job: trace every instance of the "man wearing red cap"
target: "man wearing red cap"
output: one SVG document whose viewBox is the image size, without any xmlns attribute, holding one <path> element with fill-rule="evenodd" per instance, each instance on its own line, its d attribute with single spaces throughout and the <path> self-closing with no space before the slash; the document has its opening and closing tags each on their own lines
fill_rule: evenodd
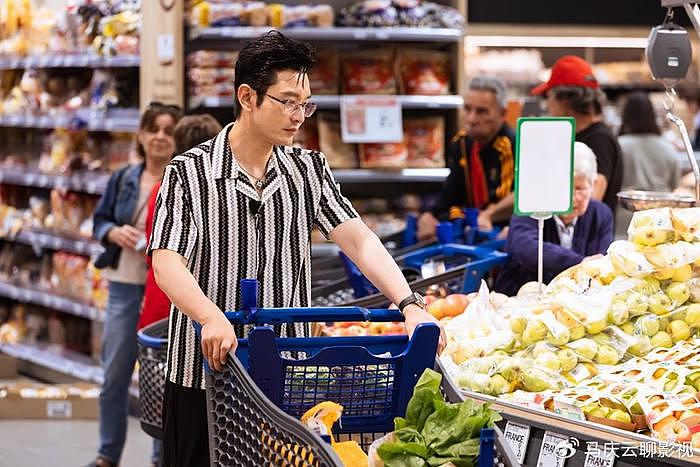
<svg viewBox="0 0 700 467">
<path fill-rule="evenodd" d="M 609 127 L 603 122 L 601 117 L 603 96 L 589 64 L 578 56 L 566 55 L 556 61 L 552 68 L 549 80 L 533 89 L 532 94 L 546 96 L 549 115 L 555 116 L 570 116 L 575 118 L 576 126 L 576 141 L 583 142 L 593 150 L 597 158 L 598 175 L 593 191 L 593 198 L 604 202 L 614 213 L 617 205 L 617 193 L 621 190 L 623 165 L 620 146 Z"/>
<path fill-rule="evenodd" d="M 418 221 L 418 238 L 422 240 L 434 236 L 436 227 L 440 218 L 447 219 L 456 207 L 460 214 L 463 207 L 479 208 L 478 223 L 480 228 L 489 230 L 495 225 L 506 226 L 513 211 L 514 155 L 514 133 L 504 122 L 507 94 L 506 88 L 501 79 L 483 76 L 474 78 L 470 81 L 464 103 L 465 117 L 464 128 L 456 134 L 448 151 L 448 164 L 451 170 L 440 195 L 430 211 L 422 214 Z"/>
</svg>

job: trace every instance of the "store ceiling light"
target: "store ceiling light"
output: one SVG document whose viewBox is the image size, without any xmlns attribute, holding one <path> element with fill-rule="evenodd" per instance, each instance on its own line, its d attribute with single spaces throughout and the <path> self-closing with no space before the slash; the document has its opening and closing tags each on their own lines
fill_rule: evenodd
<svg viewBox="0 0 700 467">
<path fill-rule="evenodd" d="M 466 42 L 468 46 L 498 47 L 558 47 L 565 48 L 569 47 L 592 48 L 631 48 L 642 49 L 646 47 L 647 43 L 647 38 L 627 37 L 602 37 L 580 36 L 543 36 L 471 35 L 466 35 Z"/>
</svg>

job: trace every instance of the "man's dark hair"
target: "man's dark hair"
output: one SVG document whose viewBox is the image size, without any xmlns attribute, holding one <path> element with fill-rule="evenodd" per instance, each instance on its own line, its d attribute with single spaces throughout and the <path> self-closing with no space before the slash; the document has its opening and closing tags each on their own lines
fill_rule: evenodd
<svg viewBox="0 0 700 467">
<path fill-rule="evenodd" d="M 292 70 L 299 72 L 304 78 L 314 63 L 315 53 L 313 47 L 308 44 L 288 38 L 278 31 L 270 31 L 261 37 L 248 43 L 239 53 L 235 67 L 234 90 L 234 120 L 239 117 L 241 109 L 236 92 L 242 84 L 247 84 L 257 92 L 257 106 L 261 105 L 268 88 L 276 83 L 276 76 L 279 71 Z"/>
<path fill-rule="evenodd" d="M 662 134 L 656 120 L 655 112 L 652 104 L 646 94 L 638 92 L 630 95 L 624 107 L 622 115 L 622 120 L 619 135 L 629 134 Z"/>
</svg>

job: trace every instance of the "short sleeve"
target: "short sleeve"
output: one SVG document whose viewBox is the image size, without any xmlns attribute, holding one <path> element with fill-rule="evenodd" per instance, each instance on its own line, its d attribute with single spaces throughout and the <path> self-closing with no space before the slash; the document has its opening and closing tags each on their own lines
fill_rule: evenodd
<svg viewBox="0 0 700 467">
<path fill-rule="evenodd" d="M 339 185 L 335 180 L 332 174 L 326 158 L 322 154 L 318 153 L 321 159 L 322 168 L 321 171 L 321 192 L 320 201 L 315 220 L 315 224 L 327 239 L 330 232 L 344 222 L 350 219 L 360 217 L 349 200 L 341 193 Z"/>
<path fill-rule="evenodd" d="M 599 134 L 585 142 L 592 150 L 596 156 L 597 166 L 597 172 L 602 175 L 605 176 L 609 184 L 613 176 L 618 152 L 614 140 L 604 134 Z"/>
<path fill-rule="evenodd" d="M 154 250 L 163 249 L 173 250 L 185 258 L 189 259 L 195 247 L 197 236 L 197 229 L 192 215 L 191 204 L 186 195 L 181 178 L 178 173 L 176 166 L 171 164 L 166 167 L 165 174 L 156 201 L 152 232 L 147 253 L 150 255 Z"/>
</svg>

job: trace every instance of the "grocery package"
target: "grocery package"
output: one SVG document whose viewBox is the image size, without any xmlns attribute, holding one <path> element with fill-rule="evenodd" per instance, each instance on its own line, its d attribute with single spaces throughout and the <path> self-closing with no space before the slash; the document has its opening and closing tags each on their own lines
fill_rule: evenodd
<svg viewBox="0 0 700 467">
<path fill-rule="evenodd" d="M 334 402 L 326 401 L 318 404 L 307 411 L 301 418 L 302 423 L 310 430 L 321 436 L 330 438 L 332 448 L 340 458 L 344 465 L 351 466 L 367 465 L 367 456 L 357 442 L 352 440 L 348 441 L 336 441 L 333 435 L 332 430 L 333 425 L 341 418 L 343 410 L 343 406 Z"/>
<path fill-rule="evenodd" d="M 314 151 L 320 151 L 319 134 L 319 127 L 316 116 L 311 117 L 306 119 L 295 136 L 294 139 L 293 144 L 302 148 Z"/>
<path fill-rule="evenodd" d="M 324 48 L 317 51 L 316 56 L 316 61 L 309 74 L 310 87 L 314 94 L 322 95 L 326 94 L 335 95 L 339 93 L 338 82 L 339 84 L 339 66 L 338 51 L 330 48 Z"/>
<path fill-rule="evenodd" d="M 0 418 L 7 419 L 95 419 L 99 416 L 98 403 L 98 398 L 100 391 L 99 385 L 83 383 L 61 384 L 53 385 L 21 382 L 10 384 L 6 383 L 0 384 Z"/>
<path fill-rule="evenodd" d="M 233 97 L 234 92 L 235 62 L 239 52 L 204 50 L 200 50 L 188 54 L 187 59 L 188 70 L 187 73 L 189 94 L 193 96 Z"/>
<path fill-rule="evenodd" d="M 464 25 L 464 18 L 459 11 L 453 8 L 429 2 L 424 2 L 417 0 L 359 0 L 344 8 L 339 12 L 338 23 L 343 26 L 360 27 L 379 27 L 402 26 L 449 28 L 461 29 Z"/>
<path fill-rule="evenodd" d="M 343 94 L 397 94 L 397 87 L 394 72 L 395 51 L 390 48 L 349 52 L 341 55 L 342 85 Z"/>
<path fill-rule="evenodd" d="M 415 386 L 412 398 L 408 402 L 405 418 L 397 417 L 395 421 L 395 431 L 377 441 L 370 447 L 369 458 L 369 466 L 420 465 L 474 465 L 479 454 L 481 428 L 491 427 L 501 419 L 500 415 L 491 409 L 489 404 L 479 404 L 471 400 L 466 400 L 460 403 L 446 403 L 440 389 L 442 375 L 426 368 Z"/>
<path fill-rule="evenodd" d="M 402 94 L 413 95 L 444 95 L 450 92 L 450 73 L 449 54 L 439 51 L 422 49 L 400 48 L 397 57 Z"/>
<path fill-rule="evenodd" d="M 465 390 L 491 395 L 572 417 L 631 431 L 642 431 L 664 441 L 689 442 L 700 448 L 700 436 L 692 436 L 700 427 L 700 257 L 697 229 L 700 224 L 700 211 L 696 209 L 664 209 L 635 212 L 629 227 L 629 239 L 613 243 L 604 257 L 577 265 L 564 271 L 548 284 L 541 295 L 527 283 L 518 295 L 474 311 L 484 291 L 472 301 L 466 312 L 446 323 L 448 345 L 441 358 L 445 368 L 457 384 Z"/>
<path fill-rule="evenodd" d="M 408 148 L 404 142 L 398 142 L 396 143 L 365 143 L 359 144 L 359 164 L 360 168 L 405 168 L 408 160 Z"/>
<path fill-rule="evenodd" d="M 416 168 L 436 168 L 445 166 L 444 153 L 445 129 L 444 117 L 436 116 L 435 117 L 413 118 L 406 118 L 403 123 L 404 127 L 404 135 L 405 143 L 408 149 L 407 167 Z"/>
<path fill-rule="evenodd" d="M 270 26 L 278 28 L 305 27 L 331 27 L 334 22 L 334 11 L 330 5 L 299 5 L 267 4 L 263 2 L 252 1 L 246 2 L 233 2 L 221 3 L 204 1 L 199 3 L 191 8 L 189 22 L 191 26 L 199 27 Z"/>
<path fill-rule="evenodd" d="M 319 149 L 323 152 L 332 168 L 356 168 L 358 165 L 357 150 L 357 145 L 342 142 L 340 121 L 332 116 L 320 112 L 317 118 L 318 126 Z"/>
</svg>

